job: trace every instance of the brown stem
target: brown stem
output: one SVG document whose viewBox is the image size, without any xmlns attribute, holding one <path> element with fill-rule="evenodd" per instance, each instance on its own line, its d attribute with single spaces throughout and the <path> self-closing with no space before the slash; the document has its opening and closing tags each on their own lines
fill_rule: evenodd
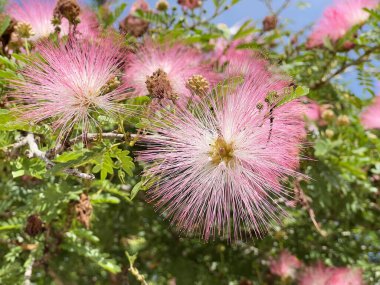
<svg viewBox="0 0 380 285">
<path fill-rule="evenodd" d="M 380 50 L 380 46 L 375 46 L 365 51 L 361 56 L 356 59 L 349 62 L 345 61 L 337 70 L 325 78 L 322 78 L 318 81 L 311 85 L 310 84 L 310 89 L 314 89 L 313 90 L 317 89 L 321 87 L 330 81 L 338 75 L 346 71 L 349 67 L 358 65 L 367 61 L 372 53 Z"/>
</svg>

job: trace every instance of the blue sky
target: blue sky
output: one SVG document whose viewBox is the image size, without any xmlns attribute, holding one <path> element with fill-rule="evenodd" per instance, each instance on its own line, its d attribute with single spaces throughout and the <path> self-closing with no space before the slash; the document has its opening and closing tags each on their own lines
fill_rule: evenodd
<svg viewBox="0 0 380 285">
<path fill-rule="evenodd" d="M 307 25 L 316 21 L 322 14 L 324 9 L 334 1 L 331 0 L 292 0 L 290 6 L 280 15 L 280 21 L 287 21 L 291 30 L 297 31 Z M 261 0 L 242 0 L 230 10 L 226 12 L 213 21 L 217 23 L 225 23 L 230 27 L 236 24 L 241 23 L 248 19 L 253 19 L 254 22 L 261 23 L 262 19 L 268 14 L 268 10 Z M 349 72 L 344 75 L 345 80 L 348 84 L 349 88 L 359 97 L 363 97 L 363 92 L 356 79 L 355 72 Z M 205 8 L 212 13 L 213 11 L 213 0 L 204 0 Z M 284 0 L 272 0 L 275 8 L 281 6 Z M 147 0 L 152 7 L 154 7 L 157 0 Z M 177 3 L 177 0 L 169 0 L 169 4 L 173 5 Z M 128 7 L 135 1 L 127 1 Z M 308 5 L 301 5 L 306 2 Z"/>
</svg>

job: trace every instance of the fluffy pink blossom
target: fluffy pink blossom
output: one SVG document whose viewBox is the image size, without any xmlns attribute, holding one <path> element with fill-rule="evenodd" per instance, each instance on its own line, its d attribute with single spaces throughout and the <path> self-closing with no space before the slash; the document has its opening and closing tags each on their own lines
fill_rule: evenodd
<svg viewBox="0 0 380 285">
<path fill-rule="evenodd" d="M 227 40 L 223 38 L 218 38 L 217 40 L 213 40 L 212 42 L 215 46 L 214 53 L 213 51 L 212 56 L 213 60 L 217 60 L 220 65 L 222 65 L 228 62 L 232 59 L 241 58 L 250 58 L 253 56 L 253 52 L 251 50 L 245 49 L 236 49 L 239 45 L 244 43 L 245 41 L 241 40 L 237 40 L 230 42 Z"/>
<path fill-rule="evenodd" d="M 324 40 L 326 37 L 330 38 L 333 42 L 336 41 L 345 35 L 354 25 L 363 23 L 369 17 L 369 13 L 363 10 L 365 8 L 375 8 L 380 2 L 379 0 L 335 0 L 333 5 L 329 6 L 324 12 L 322 17 L 316 25 L 308 41 L 307 46 L 310 48 L 323 45 Z"/>
<path fill-rule="evenodd" d="M 378 96 L 375 100 L 372 105 L 367 108 L 362 114 L 361 117 L 361 121 L 363 125 L 366 129 L 380 129 L 380 96 Z"/>
<path fill-rule="evenodd" d="M 255 57 L 251 55 L 248 57 L 241 55 L 234 55 L 229 58 L 229 62 L 225 72 L 226 75 L 225 80 L 234 82 L 243 78 L 252 80 L 256 90 L 256 94 L 261 96 L 260 100 L 265 101 L 266 96 L 268 95 L 268 89 L 273 92 L 278 92 L 279 94 L 289 89 L 288 86 L 290 85 L 291 79 L 286 75 L 279 71 L 275 66 L 271 65 L 266 61 L 259 57 Z M 299 101 L 294 101 L 287 104 L 287 108 L 290 110 L 299 108 Z M 299 148 L 292 146 L 287 151 L 297 157 L 299 154 Z M 298 160 L 289 160 L 287 166 L 291 168 L 298 168 Z M 306 136 L 306 132 L 304 129 L 299 136 L 303 138 Z M 303 112 L 307 109 L 302 108 Z M 262 82 L 266 82 L 266 84 L 262 84 Z M 297 164 L 290 164 L 295 163 Z"/>
<path fill-rule="evenodd" d="M 295 278 L 297 269 L 299 269 L 302 265 L 298 258 L 287 251 L 286 250 L 282 252 L 276 260 L 271 260 L 270 263 L 270 270 L 272 274 L 282 277 L 287 278 L 287 277 L 294 278 Z"/>
<path fill-rule="evenodd" d="M 318 121 L 321 117 L 321 107 L 314 101 L 309 99 L 304 102 L 304 103 L 306 107 L 304 115 L 310 121 Z"/>
<path fill-rule="evenodd" d="M 152 76 L 157 70 L 162 70 L 166 73 L 172 89 L 179 96 L 178 103 L 184 105 L 192 97 L 192 93 L 186 86 L 188 79 L 194 75 L 201 75 L 207 79 L 211 87 L 217 80 L 217 76 L 212 70 L 210 66 L 203 64 L 203 57 L 198 51 L 179 44 L 172 46 L 159 46 L 150 42 L 146 42 L 144 46 L 140 47 L 138 51 L 129 53 L 128 56 L 124 79 L 131 87 L 135 88 L 135 95 L 138 96 L 148 95 L 148 91 L 146 85 L 147 77 Z"/>
<path fill-rule="evenodd" d="M 298 161 L 298 157 L 293 151 L 299 146 L 299 139 L 303 129 L 302 112 L 298 104 L 289 104 L 274 109 L 264 101 L 265 94 L 274 90 L 281 89 L 282 83 L 270 78 L 264 73 L 256 72 L 237 87 L 234 83 L 230 88 L 219 89 L 222 94 L 217 94 L 216 98 L 201 101 L 192 112 L 184 108 L 178 108 L 173 112 L 166 112 L 159 117 L 148 135 L 142 139 L 147 148 L 140 153 L 138 159 L 146 165 L 145 174 L 152 179 L 153 186 L 149 192 L 150 199 L 163 214 L 181 232 L 189 234 L 198 234 L 206 240 L 216 236 L 223 236 L 233 240 L 254 235 L 259 236 L 270 228 L 273 223 L 279 223 L 284 210 L 279 203 L 287 200 L 287 190 L 278 182 L 288 175 L 295 175 L 294 167 Z"/>
<path fill-rule="evenodd" d="M 254 57 L 251 53 L 249 54 L 230 54 L 225 58 L 228 63 L 225 73 L 226 77 L 242 76 L 245 77 L 250 76 L 254 73 L 259 73 L 262 75 L 266 74 L 269 81 L 274 75 L 268 69 L 272 68 L 265 60 L 258 57 Z M 288 78 L 285 79 L 286 83 L 284 84 L 288 84 Z"/>
<path fill-rule="evenodd" d="M 132 14 L 138 10 L 147 11 L 149 11 L 150 8 L 148 3 L 144 0 L 138 0 L 134 2 L 131 7 L 130 12 L 131 14 L 132 12 Z"/>
<path fill-rule="evenodd" d="M 306 269 L 300 277 L 299 284 L 300 285 L 327 285 L 327 282 L 331 277 L 333 273 L 333 269 L 328 267 L 326 267 L 321 263 L 319 263 L 315 265 Z"/>
<path fill-rule="evenodd" d="M 325 285 L 362 285 L 364 284 L 362 276 L 362 272 L 360 269 L 340 268 L 334 268 L 333 271 L 332 275 L 327 281 Z"/>
<path fill-rule="evenodd" d="M 53 14 L 56 4 L 56 0 L 12 0 L 6 9 L 7 13 L 17 21 L 27 23 L 31 25 L 34 34 L 31 38 L 32 41 L 47 37 L 54 32 L 54 27 L 52 24 Z M 77 29 L 78 33 L 87 36 L 95 36 L 98 32 L 98 23 L 95 14 L 88 9 L 84 8 L 81 12 L 80 17 L 81 22 L 78 24 Z M 62 19 L 62 26 L 61 24 L 62 34 L 68 34 L 69 26 L 66 19 Z"/>
<path fill-rule="evenodd" d="M 186 8 L 190 9 L 194 9 L 202 5 L 202 1 L 200 0 L 178 0 L 178 4 Z"/>
<path fill-rule="evenodd" d="M 37 47 L 42 58 L 29 63 L 21 72 L 22 78 L 13 82 L 14 90 L 12 94 L 18 104 L 16 110 L 21 113 L 22 118 L 36 122 L 51 119 L 53 128 L 60 131 L 60 138 L 64 138 L 72 129 L 74 125 L 81 124 L 84 133 L 91 125 L 96 124 L 95 116 L 100 113 L 112 115 L 123 110 L 117 102 L 126 96 L 126 88 L 118 82 L 118 78 L 121 74 L 122 54 L 119 47 L 110 41 L 104 40 L 100 43 L 96 41 L 80 41 L 70 40 L 65 44 L 61 43 L 57 46 L 50 42 L 42 43 Z"/>
</svg>

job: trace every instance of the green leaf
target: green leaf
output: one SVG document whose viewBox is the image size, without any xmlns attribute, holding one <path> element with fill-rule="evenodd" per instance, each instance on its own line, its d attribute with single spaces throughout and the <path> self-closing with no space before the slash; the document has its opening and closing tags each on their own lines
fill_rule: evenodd
<svg viewBox="0 0 380 285">
<path fill-rule="evenodd" d="M 14 230 L 22 228 L 22 225 L 21 224 L 17 224 L 15 225 L 0 225 L 0 231 Z"/>
<path fill-rule="evenodd" d="M 63 171 L 63 170 L 80 166 L 90 162 L 91 161 L 97 156 L 99 155 L 97 151 L 95 150 L 93 151 L 83 151 L 81 155 L 79 157 L 79 153 L 73 154 L 72 155 L 68 154 L 63 156 L 62 160 L 67 160 L 66 162 L 58 163 L 57 163 L 49 170 L 53 175 Z M 70 160 L 69 158 L 72 158 L 78 155 L 78 157 Z M 59 157 L 55 160 L 60 161 L 60 157 Z"/>
<path fill-rule="evenodd" d="M 123 12 L 127 6 L 127 4 L 125 3 L 120 4 L 118 7 L 115 8 L 113 15 L 115 20 L 117 20 Z"/>
<path fill-rule="evenodd" d="M 94 204 L 118 204 L 120 203 L 120 199 L 116 197 L 112 196 L 108 194 L 96 194 L 91 196 L 91 203 Z"/>
<path fill-rule="evenodd" d="M 144 11 L 140 9 L 136 11 L 135 10 L 134 16 L 135 16 L 148 22 L 156 24 L 162 24 L 166 23 L 170 21 L 168 17 L 162 14 L 158 14 L 150 11 Z"/>
<path fill-rule="evenodd" d="M 114 274 L 121 272 L 121 267 L 117 264 L 115 260 L 111 259 L 100 259 L 97 264 L 106 270 Z"/>
<path fill-rule="evenodd" d="M 235 40 L 246 37 L 246 36 L 255 32 L 256 30 L 256 28 L 252 27 L 249 26 L 252 21 L 253 20 L 248 20 L 242 24 L 238 31 L 237 31 L 233 37 L 233 40 Z"/>
<path fill-rule="evenodd" d="M 276 105 L 276 107 L 279 107 L 287 103 L 299 98 L 308 94 L 309 92 L 309 88 L 300 86 L 297 86 L 296 89 L 291 92 L 285 94 Z"/>
<path fill-rule="evenodd" d="M 131 191 L 131 199 L 134 199 L 140 190 L 142 190 L 141 187 L 143 184 L 143 182 L 141 181 L 137 183 L 136 183 Z"/>
<path fill-rule="evenodd" d="M 109 173 L 110 174 L 112 175 L 114 173 L 113 168 L 114 168 L 114 164 L 111 157 L 110 158 L 110 153 L 107 151 L 106 151 L 98 157 L 92 160 L 97 164 L 93 167 L 92 171 L 93 173 L 97 173 L 100 172 L 100 176 L 101 180 L 107 179 L 106 178 Z"/>
<path fill-rule="evenodd" d="M 8 15 L 6 16 L 5 16 L 3 20 L 0 24 L 0 36 L 2 36 L 4 32 L 5 32 L 9 25 L 11 21 L 11 19 Z"/>
<path fill-rule="evenodd" d="M 56 157 L 54 161 L 57 162 L 61 163 L 65 163 L 73 160 L 78 161 L 79 158 L 83 157 L 83 155 L 89 150 L 83 149 L 81 150 L 77 150 L 69 152 L 65 152 Z"/>
<path fill-rule="evenodd" d="M 124 170 L 129 176 L 133 176 L 133 171 L 135 168 L 132 157 L 129 156 L 129 151 L 126 150 L 114 149 L 112 155 L 112 157 L 114 157 L 120 162 L 122 170 Z"/>
</svg>

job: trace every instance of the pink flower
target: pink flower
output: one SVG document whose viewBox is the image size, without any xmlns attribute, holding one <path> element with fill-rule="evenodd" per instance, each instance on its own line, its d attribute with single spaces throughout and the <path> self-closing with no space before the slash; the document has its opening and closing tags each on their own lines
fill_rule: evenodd
<svg viewBox="0 0 380 285">
<path fill-rule="evenodd" d="M 362 285 L 364 284 L 362 276 L 362 272 L 360 269 L 340 268 L 335 268 L 333 271 L 332 275 L 328 280 L 325 285 Z"/>
<path fill-rule="evenodd" d="M 212 55 L 213 59 L 215 59 L 218 61 L 219 65 L 222 65 L 228 62 L 232 59 L 237 58 L 249 58 L 253 56 L 253 52 L 251 50 L 245 49 L 238 49 L 237 47 L 241 44 L 245 43 L 245 41 L 241 40 L 237 40 L 230 42 L 227 40 L 223 38 L 218 38 L 218 39 L 211 42 L 215 44 L 215 49 Z"/>
<path fill-rule="evenodd" d="M 203 99 L 192 112 L 184 108 L 178 108 L 172 112 L 167 111 L 158 116 L 149 134 L 142 139 L 147 149 L 139 154 L 138 160 L 146 165 L 145 174 L 149 177 L 153 177 L 151 181 L 150 199 L 163 214 L 167 218 L 182 232 L 189 234 L 198 234 L 206 240 L 219 235 L 231 239 L 236 239 L 254 235 L 259 236 L 270 228 L 273 222 L 279 222 L 284 211 L 278 202 L 286 200 L 286 189 L 278 182 L 288 175 L 295 175 L 294 167 L 298 162 L 298 157 L 294 152 L 299 143 L 300 135 L 303 131 L 302 112 L 297 104 L 288 104 L 274 109 L 263 100 L 270 91 L 281 89 L 282 83 L 257 72 L 237 86 L 233 84 L 220 89 L 215 98 Z"/>
<path fill-rule="evenodd" d="M 48 42 L 42 43 L 37 46 L 42 59 L 37 58 L 28 64 L 21 72 L 23 78 L 12 82 L 14 90 L 12 94 L 18 104 L 17 109 L 21 114 L 22 118 L 36 122 L 51 119 L 54 130 L 60 130 L 60 139 L 66 137 L 75 125 L 81 124 L 84 134 L 92 124 L 97 124 L 96 117 L 100 112 L 111 116 L 116 113 L 123 111 L 117 101 L 126 97 L 126 88 L 117 81 L 121 73 L 122 60 L 120 48 L 108 40 L 103 40 L 101 44 L 93 41 L 76 41 L 71 39 L 65 44 L 56 45 Z"/>
<path fill-rule="evenodd" d="M 268 70 L 270 66 L 267 61 L 258 57 L 254 57 L 251 52 L 250 54 L 228 54 L 225 58 L 228 63 L 225 74 L 227 78 L 237 76 L 241 76 L 245 77 L 250 76 L 254 73 L 259 73 L 262 75 L 266 74 L 268 79 L 272 79 L 270 78 L 273 77 L 273 73 Z M 287 79 L 285 84 L 289 84 L 288 83 Z"/>
<path fill-rule="evenodd" d="M 361 117 L 361 121 L 363 125 L 366 129 L 380 129 L 380 96 L 378 96 L 374 101 L 372 105 L 367 108 L 362 114 Z"/>
<path fill-rule="evenodd" d="M 211 67 L 202 63 L 202 56 L 198 51 L 179 44 L 172 46 L 160 46 L 156 45 L 151 42 L 147 42 L 144 46 L 140 47 L 138 51 L 134 53 L 129 53 L 125 73 L 124 79 L 131 87 L 135 88 L 135 95 L 138 96 L 148 95 L 148 90 L 146 84 L 147 78 L 151 76 L 156 72 L 160 70 L 165 74 L 174 93 L 178 95 L 178 103 L 184 105 L 193 96 L 191 92 L 186 86 L 188 79 L 194 75 L 201 75 L 207 79 L 211 86 L 216 82 L 217 78 L 216 74 L 211 69 Z"/>
<path fill-rule="evenodd" d="M 96 15 L 93 11 L 88 8 L 83 7 L 81 8 L 80 21 L 81 21 L 78 25 L 76 29 L 76 30 L 80 37 L 85 38 L 94 38 L 100 35 L 100 29 L 98 20 Z M 62 30 L 62 34 L 68 34 L 69 25 L 65 18 L 64 20 L 63 18 Z"/>
<path fill-rule="evenodd" d="M 303 273 L 300 278 L 299 285 L 327 285 L 327 283 L 326 283 L 332 275 L 333 273 L 333 269 L 331 268 L 326 267 L 321 263 L 319 263 L 315 265 L 306 269 Z"/>
<path fill-rule="evenodd" d="M 54 27 L 51 22 L 53 18 L 54 9 L 56 5 L 56 1 L 52 0 L 18 0 L 20 1 L 13 0 L 6 8 L 7 13 L 17 21 L 27 23 L 31 25 L 34 36 L 30 37 L 32 41 L 47 37 L 54 32 Z M 81 12 L 80 17 L 81 23 L 78 24 L 77 28 L 77 32 L 85 36 L 93 36 L 98 34 L 98 24 L 95 13 L 85 8 Z M 69 26 L 67 20 L 63 18 L 61 27 L 62 31 L 61 34 L 66 35 L 68 34 Z"/>
<path fill-rule="evenodd" d="M 310 48 L 323 45 L 324 40 L 327 36 L 334 42 L 342 37 L 355 25 L 365 22 L 370 14 L 362 9 L 367 8 L 374 8 L 380 3 L 379 0 L 335 0 L 333 5 L 329 6 L 324 12 L 322 17 L 314 28 L 312 33 L 308 41 L 307 46 Z"/>
<path fill-rule="evenodd" d="M 275 260 L 271 260 L 270 265 L 270 270 L 272 274 L 282 277 L 287 278 L 287 277 L 294 278 L 295 278 L 297 269 L 299 269 L 302 265 L 302 264 L 297 257 L 291 254 L 287 251 L 286 250 L 282 252 L 281 252 L 280 256 Z"/>
<path fill-rule="evenodd" d="M 35 35 L 30 40 L 35 40 L 41 38 L 47 37 L 54 32 L 54 28 L 51 22 L 53 15 L 53 11 L 55 7 L 56 2 L 49 0 L 21 0 L 19 1 L 11 1 L 10 5 L 8 5 L 6 9 L 7 13 L 17 21 L 27 23 L 31 25 Z"/>
<path fill-rule="evenodd" d="M 148 11 L 149 11 L 150 8 L 148 3 L 144 0 L 136 0 L 132 5 L 130 11 L 131 14 L 135 13 L 137 10 Z"/>
<path fill-rule="evenodd" d="M 201 6 L 202 5 L 202 1 L 200 0 L 178 0 L 178 4 L 186 8 L 190 9 L 194 9 Z"/>
<path fill-rule="evenodd" d="M 306 107 L 304 115 L 310 121 L 318 121 L 321 117 L 321 108 L 315 101 L 308 99 L 308 100 L 304 102 L 304 103 Z"/>
</svg>

